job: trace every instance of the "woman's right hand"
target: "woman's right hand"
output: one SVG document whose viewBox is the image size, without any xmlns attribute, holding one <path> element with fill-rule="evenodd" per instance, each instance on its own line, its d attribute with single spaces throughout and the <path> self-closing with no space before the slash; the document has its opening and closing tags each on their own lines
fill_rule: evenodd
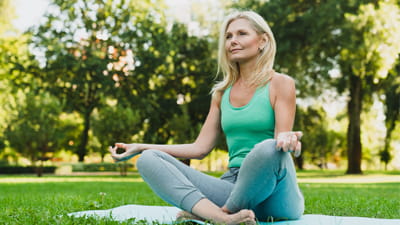
<svg viewBox="0 0 400 225">
<path fill-rule="evenodd" d="M 300 131 L 291 131 L 287 132 L 280 132 L 277 137 L 277 143 L 276 148 L 285 152 L 294 152 L 295 157 L 299 157 L 301 153 L 301 144 L 300 140 L 303 135 L 304 134 Z"/>
<path fill-rule="evenodd" d="M 109 148 L 109 152 L 111 153 L 112 158 L 116 161 L 124 161 L 124 159 L 131 158 L 130 156 L 133 156 L 138 154 L 142 151 L 137 143 L 128 144 L 122 143 L 116 143 L 114 147 L 110 146 Z M 124 149 L 125 151 L 121 153 L 117 153 L 117 149 L 119 148 Z"/>
</svg>

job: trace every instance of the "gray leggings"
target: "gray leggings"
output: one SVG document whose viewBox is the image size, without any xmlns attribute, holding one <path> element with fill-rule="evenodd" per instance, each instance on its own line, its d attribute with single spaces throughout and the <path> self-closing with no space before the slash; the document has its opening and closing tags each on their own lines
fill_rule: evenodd
<svg viewBox="0 0 400 225">
<path fill-rule="evenodd" d="M 297 184 L 296 178 L 296 174 L 293 161 L 289 153 L 275 150 L 276 140 L 269 139 L 257 144 L 246 157 L 243 162 L 241 168 L 232 168 L 220 178 L 217 178 L 198 171 L 182 163 L 178 160 L 166 153 L 156 150 L 144 150 L 137 162 L 137 167 L 144 181 L 150 185 L 154 192 L 167 202 L 186 211 L 191 212 L 194 205 L 204 197 L 221 207 L 225 204 L 231 212 L 237 212 L 243 209 L 250 209 L 254 211 L 258 220 L 264 221 L 272 217 L 276 219 L 297 219 L 304 213 L 304 198 Z"/>
</svg>

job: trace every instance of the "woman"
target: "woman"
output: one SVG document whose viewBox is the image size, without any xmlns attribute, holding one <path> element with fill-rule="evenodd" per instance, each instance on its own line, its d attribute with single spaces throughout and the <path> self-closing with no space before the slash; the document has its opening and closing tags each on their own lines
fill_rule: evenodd
<svg viewBox="0 0 400 225">
<path fill-rule="evenodd" d="M 142 177 L 159 196 L 169 203 L 183 209 L 177 217 L 194 217 L 223 224 L 255 224 L 256 220 L 281 219 L 298 219 L 304 211 L 304 199 L 298 187 L 292 158 L 288 152 L 300 153 L 301 147 L 301 132 L 291 132 L 294 121 L 296 103 L 294 80 L 287 76 L 272 71 L 276 48 L 274 37 L 268 25 L 262 17 L 251 11 L 231 13 L 225 20 L 221 28 L 219 43 L 219 70 L 223 72 L 224 79 L 215 85 L 212 91 L 212 100 L 207 118 L 195 142 L 188 144 L 173 145 L 133 144 L 117 143 L 109 149 L 115 161 L 122 161 L 141 153 L 136 165 Z M 187 166 L 174 158 L 202 159 L 214 148 L 222 129 L 226 137 L 229 153 L 229 170 L 220 178 L 209 176 Z M 125 152 L 120 154 L 116 153 L 117 148 L 125 148 Z"/>
</svg>

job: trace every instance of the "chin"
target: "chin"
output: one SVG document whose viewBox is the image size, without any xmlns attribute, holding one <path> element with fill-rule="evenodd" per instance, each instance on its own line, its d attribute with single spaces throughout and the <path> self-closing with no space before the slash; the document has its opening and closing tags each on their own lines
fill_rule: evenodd
<svg viewBox="0 0 400 225">
<path fill-rule="evenodd" d="M 230 59 L 230 61 L 235 62 L 239 62 L 244 60 L 244 58 L 239 56 L 231 56 Z"/>
</svg>

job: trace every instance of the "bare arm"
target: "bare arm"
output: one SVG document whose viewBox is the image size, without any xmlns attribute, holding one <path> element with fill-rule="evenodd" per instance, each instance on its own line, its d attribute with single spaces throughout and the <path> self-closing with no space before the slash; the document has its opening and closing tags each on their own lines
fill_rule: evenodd
<svg viewBox="0 0 400 225">
<path fill-rule="evenodd" d="M 207 117 L 197 138 L 193 143 L 187 144 L 166 145 L 158 144 L 132 144 L 116 143 L 114 148 L 110 148 L 110 152 L 114 158 L 125 157 L 130 154 L 134 154 L 148 149 L 156 149 L 167 153 L 175 157 L 181 158 L 194 159 L 201 159 L 205 157 L 215 146 L 221 130 L 220 125 L 220 100 L 221 96 L 217 94 L 211 101 L 210 109 Z M 115 152 L 118 147 L 121 148 L 125 148 L 126 152 L 122 155 Z"/>
<path fill-rule="evenodd" d="M 296 101 L 295 84 L 293 79 L 288 76 L 280 74 L 275 74 L 271 82 L 271 89 L 272 105 L 274 109 L 275 115 L 275 137 L 277 137 L 278 133 L 283 132 L 291 131 L 293 127 L 295 115 L 296 105 Z"/>
<path fill-rule="evenodd" d="M 296 151 L 300 152 L 301 148 L 301 142 L 299 141 L 302 135 L 302 132 L 291 132 L 293 127 L 295 117 L 296 105 L 296 93 L 295 84 L 294 80 L 290 77 L 286 75 L 279 74 L 275 74 L 271 82 L 271 102 L 274 109 L 275 115 L 275 138 L 278 140 L 277 147 L 281 147 L 285 151 Z"/>
</svg>

